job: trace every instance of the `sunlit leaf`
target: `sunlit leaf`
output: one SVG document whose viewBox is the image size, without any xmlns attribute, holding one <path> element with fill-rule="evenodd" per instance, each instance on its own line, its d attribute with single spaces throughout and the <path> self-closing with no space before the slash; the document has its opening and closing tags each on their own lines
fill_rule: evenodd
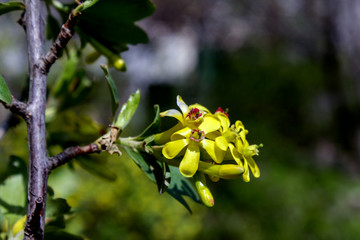
<svg viewBox="0 0 360 240">
<path fill-rule="evenodd" d="M 0 15 L 7 13 L 11 11 L 18 10 L 25 10 L 25 6 L 23 2 L 8 2 L 6 3 L 0 3 Z"/>
<path fill-rule="evenodd" d="M 108 86 L 110 90 L 111 94 L 112 106 L 112 114 L 114 118 L 117 108 L 118 110 L 119 102 L 119 97 L 118 93 L 117 88 L 110 74 L 107 66 L 105 65 L 101 65 L 102 70 L 104 71 L 106 80 L 107 80 Z"/>
<path fill-rule="evenodd" d="M 12 102 L 12 97 L 10 91 L 1 75 L 0 76 L 0 100 L 10 105 Z M 1 4 L 0 6 L 1 8 Z"/>
<path fill-rule="evenodd" d="M 138 106 L 140 99 L 140 92 L 138 89 L 134 94 L 130 95 L 129 99 L 128 99 L 127 103 L 123 104 L 123 105 L 117 118 L 115 124 L 115 126 L 119 128 L 120 129 L 124 129 L 130 121 L 132 118 Z"/>
</svg>

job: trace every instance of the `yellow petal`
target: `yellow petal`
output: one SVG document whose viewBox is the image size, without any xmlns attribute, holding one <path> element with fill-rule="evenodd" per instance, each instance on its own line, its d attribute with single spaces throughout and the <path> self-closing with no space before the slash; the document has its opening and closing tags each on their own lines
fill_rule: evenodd
<svg viewBox="0 0 360 240">
<path fill-rule="evenodd" d="M 199 128 L 200 130 L 205 132 L 205 134 L 218 130 L 220 128 L 220 124 L 219 120 L 215 117 L 207 114 L 207 115 L 204 116 L 203 121 L 199 126 Z"/>
<path fill-rule="evenodd" d="M 215 143 L 214 141 L 206 139 L 203 139 L 200 143 L 201 147 L 206 150 L 206 151 L 209 155 L 216 163 L 220 163 L 223 161 L 226 151 L 223 151 L 218 148 L 216 148 Z"/>
<path fill-rule="evenodd" d="M 210 111 L 208 109 L 201 105 L 196 103 L 196 104 L 191 105 L 190 104 L 189 109 L 194 108 L 196 108 L 200 110 L 201 111 L 208 113 L 210 113 Z"/>
<path fill-rule="evenodd" d="M 215 142 L 207 139 L 202 139 L 204 140 L 200 141 L 200 145 L 204 150 L 205 148 L 205 150 L 213 160 L 216 159 L 215 150 Z"/>
<path fill-rule="evenodd" d="M 245 130 L 245 128 L 242 122 L 238 120 L 238 121 L 235 122 L 236 131 L 239 132 L 241 131 L 239 130 Z"/>
<path fill-rule="evenodd" d="M 222 127 L 222 131 L 224 132 L 228 130 L 230 125 L 230 121 L 228 117 L 223 113 L 217 113 L 217 116 L 220 121 Z"/>
<path fill-rule="evenodd" d="M 165 145 L 162 150 L 163 155 L 167 158 L 170 159 L 171 159 L 177 156 L 184 147 L 188 145 L 190 140 L 188 139 L 182 139 L 180 140 L 172 141 L 165 144 Z"/>
<path fill-rule="evenodd" d="M 175 132 L 171 137 L 171 141 L 173 141 L 178 140 L 184 138 L 189 138 L 191 134 L 191 130 L 192 131 L 189 127 L 184 127 L 186 128 L 183 128 Z"/>
<path fill-rule="evenodd" d="M 245 160 L 246 161 L 247 161 L 252 172 L 254 176 L 254 177 L 259 178 L 260 176 L 260 171 L 257 165 L 253 159 L 252 157 L 247 157 L 245 158 L 244 156 Z"/>
<path fill-rule="evenodd" d="M 184 123 L 184 119 L 182 113 L 181 114 L 178 110 L 174 109 L 171 109 L 160 113 L 160 116 L 163 117 L 167 116 L 176 118 L 179 122 Z"/>
<path fill-rule="evenodd" d="M 181 162 L 179 166 L 179 169 L 182 175 L 186 177 L 192 177 L 196 172 L 198 168 L 199 164 L 200 157 L 200 153 L 198 144 L 191 142 L 190 143 L 187 148 L 184 157 Z"/>
<path fill-rule="evenodd" d="M 243 165 L 241 161 L 241 156 L 237 149 L 231 144 L 229 144 L 229 147 L 231 154 L 236 162 L 239 166 L 243 167 Z"/>
<path fill-rule="evenodd" d="M 220 136 L 215 138 L 215 143 L 218 148 L 223 151 L 226 151 L 228 147 L 229 144 L 228 143 L 226 139 L 224 138 L 226 137 Z"/>
<path fill-rule="evenodd" d="M 250 177 L 248 164 L 246 160 L 244 162 L 244 168 L 243 179 L 245 182 L 249 182 L 250 181 Z"/>
<path fill-rule="evenodd" d="M 178 95 L 177 98 L 177 104 L 178 106 L 181 110 L 183 117 L 184 118 L 185 118 L 189 110 L 189 108 L 187 104 L 185 103 L 181 97 L 181 96 Z"/>
</svg>

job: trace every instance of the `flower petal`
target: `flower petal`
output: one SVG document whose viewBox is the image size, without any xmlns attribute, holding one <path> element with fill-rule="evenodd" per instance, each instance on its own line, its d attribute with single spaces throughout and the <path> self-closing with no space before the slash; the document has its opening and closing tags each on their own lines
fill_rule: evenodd
<svg viewBox="0 0 360 240">
<path fill-rule="evenodd" d="M 205 115 L 203 119 L 203 121 L 199 126 L 199 128 L 200 130 L 205 132 L 205 134 L 208 133 L 218 130 L 220 127 L 220 122 L 216 117 L 209 115 Z"/>
<path fill-rule="evenodd" d="M 165 145 L 162 150 L 163 155 L 167 158 L 170 159 L 171 159 L 177 156 L 184 147 L 188 145 L 190 140 L 188 139 L 182 139 L 180 140 L 172 141 L 165 144 Z"/>
<path fill-rule="evenodd" d="M 247 161 L 252 172 L 254 176 L 254 177 L 259 178 L 260 176 L 260 171 L 257 165 L 253 159 L 252 157 L 246 157 L 245 161 Z"/>
<path fill-rule="evenodd" d="M 245 182 L 249 182 L 250 181 L 250 177 L 248 164 L 246 160 L 244 162 L 244 168 L 243 179 Z"/>
<path fill-rule="evenodd" d="M 235 122 L 236 131 L 239 132 L 241 131 L 239 130 L 245 130 L 245 128 L 242 122 L 238 120 Z"/>
<path fill-rule="evenodd" d="M 167 116 L 176 118 L 178 120 L 182 123 L 184 123 L 184 119 L 182 113 L 181 114 L 178 110 L 174 109 L 171 109 L 160 113 L 160 116 L 163 117 Z"/>
<path fill-rule="evenodd" d="M 189 109 L 188 105 L 184 102 L 180 95 L 178 95 L 177 98 L 177 104 L 178 106 L 181 110 L 183 117 L 184 118 L 186 118 L 186 116 L 188 113 Z"/>
<path fill-rule="evenodd" d="M 230 123 L 230 121 L 228 117 L 223 113 L 217 113 L 216 115 L 220 121 L 222 127 L 222 131 L 225 132 L 229 129 Z"/>
<path fill-rule="evenodd" d="M 231 154 L 236 162 L 236 163 L 242 167 L 243 167 L 243 165 L 241 161 L 241 156 L 237 149 L 235 148 L 233 144 L 229 144 L 229 147 Z"/>
<path fill-rule="evenodd" d="M 189 127 L 184 127 L 186 128 L 183 128 L 175 132 L 171 137 L 171 141 L 173 141 L 178 140 L 184 138 L 189 138 L 191 134 L 191 130 L 192 131 Z"/>
<path fill-rule="evenodd" d="M 201 105 L 196 103 L 197 104 L 193 104 L 189 106 L 189 109 L 194 108 L 196 108 L 200 110 L 201 111 L 208 113 L 210 113 L 210 111 L 205 107 Z"/>
<path fill-rule="evenodd" d="M 185 154 L 179 166 L 179 169 L 182 175 L 186 177 L 192 177 L 196 172 L 197 171 L 200 159 L 200 153 L 198 144 L 191 142 L 188 146 Z"/>
<path fill-rule="evenodd" d="M 213 160 L 216 159 L 215 152 L 215 142 L 207 139 L 203 139 L 200 143 L 201 147 L 206 151 Z"/>
<path fill-rule="evenodd" d="M 225 138 L 226 137 L 220 136 L 215 138 L 215 143 L 217 147 L 223 151 L 226 151 L 228 147 L 229 144 Z"/>
</svg>

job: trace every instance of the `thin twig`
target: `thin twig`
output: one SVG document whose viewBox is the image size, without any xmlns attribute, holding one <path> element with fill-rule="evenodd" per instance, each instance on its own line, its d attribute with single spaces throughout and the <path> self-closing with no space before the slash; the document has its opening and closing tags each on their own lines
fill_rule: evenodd
<svg viewBox="0 0 360 240">
<path fill-rule="evenodd" d="M 76 12 L 74 15 L 73 10 L 70 14 L 68 19 L 66 23 L 62 25 L 61 31 L 58 36 L 53 45 L 50 49 L 49 51 L 42 60 L 42 62 L 40 66 L 42 72 L 46 74 L 47 74 L 50 68 L 60 56 L 62 51 L 66 46 L 67 44 L 74 34 L 74 26 L 76 25 L 78 17 L 80 16 L 81 12 Z"/>
<path fill-rule="evenodd" d="M 12 104 L 10 105 L 0 100 L 0 103 L 4 105 L 4 107 L 10 110 L 11 112 L 16 114 L 20 116 L 25 120 L 27 121 L 29 117 L 29 113 L 27 109 L 28 105 L 25 103 L 18 100 L 14 97 L 12 97 Z"/>
<path fill-rule="evenodd" d="M 90 144 L 85 146 L 80 146 L 70 147 L 66 149 L 62 152 L 58 154 L 55 156 L 49 158 L 50 163 L 49 165 L 49 169 L 50 171 L 68 162 L 72 159 L 78 156 L 83 155 L 94 153 L 100 153 L 101 151 L 97 144 L 93 143 Z"/>
</svg>

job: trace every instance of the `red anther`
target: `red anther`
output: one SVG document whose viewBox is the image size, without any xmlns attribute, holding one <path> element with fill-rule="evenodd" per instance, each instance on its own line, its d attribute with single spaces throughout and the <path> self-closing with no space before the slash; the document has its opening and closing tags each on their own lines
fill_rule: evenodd
<svg viewBox="0 0 360 240">
<path fill-rule="evenodd" d="M 229 116 L 229 114 L 224 111 L 221 107 L 217 107 L 219 108 L 215 111 L 218 112 L 224 113 L 228 118 Z"/>
<path fill-rule="evenodd" d="M 192 108 L 189 112 L 186 117 L 188 117 L 192 120 L 195 120 L 202 116 L 202 114 L 198 108 Z"/>
</svg>

